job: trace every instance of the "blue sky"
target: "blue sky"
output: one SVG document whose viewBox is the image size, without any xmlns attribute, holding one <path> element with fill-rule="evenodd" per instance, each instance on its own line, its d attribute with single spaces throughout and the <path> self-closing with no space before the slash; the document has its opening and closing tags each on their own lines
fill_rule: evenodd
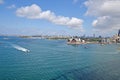
<svg viewBox="0 0 120 80">
<path fill-rule="evenodd" d="M 0 34 L 15 35 L 38 35 L 42 34 L 47 35 L 83 35 L 85 34 L 89 36 L 91 35 L 91 36 L 95 33 L 96 35 L 110 35 L 115 34 L 118 29 L 120 28 L 119 25 L 120 23 L 115 21 L 120 20 L 120 18 L 119 14 L 116 14 L 120 11 L 118 9 L 114 11 L 110 12 L 108 11 L 110 10 L 114 10 L 114 8 L 119 7 L 120 7 L 120 5 L 117 3 L 120 3 L 120 1 L 116 2 L 114 2 L 115 5 L 111 5 L 112 2 L 111 2 L 107 0 L 98 1 L 96 0 L 46 0 L 48 1 L 44 0 L 0 0 Z M 108 10 L 106 13 L 106 9 Z"/>
</svg>

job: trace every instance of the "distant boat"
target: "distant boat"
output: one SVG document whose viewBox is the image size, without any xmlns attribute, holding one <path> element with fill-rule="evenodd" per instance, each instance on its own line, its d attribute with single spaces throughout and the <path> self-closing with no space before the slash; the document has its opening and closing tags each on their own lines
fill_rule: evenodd
<svg viewBox="0 0 120 80">
<path fill-rule="evenodd" d="M 83 48 L 88 49 L 88 47 L 86 46 Z"/>
</svg>

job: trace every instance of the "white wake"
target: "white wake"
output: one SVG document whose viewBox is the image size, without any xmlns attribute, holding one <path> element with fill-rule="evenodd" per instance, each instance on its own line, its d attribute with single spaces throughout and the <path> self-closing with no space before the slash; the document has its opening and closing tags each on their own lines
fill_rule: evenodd
<svg viewBox="0 0 120 80">
<path fill-rule="evenodd" d="M 12 45 L 14 48 L 20 51 L 26 52 L 30 52 L 31 51 L 23 47 L 16 45 Z"/>
</svg>

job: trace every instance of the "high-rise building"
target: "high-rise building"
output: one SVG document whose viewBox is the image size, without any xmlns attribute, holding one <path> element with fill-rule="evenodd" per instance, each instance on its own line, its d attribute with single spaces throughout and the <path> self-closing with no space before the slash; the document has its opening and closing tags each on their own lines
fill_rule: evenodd
<svg viewBox="0 0 120 80">
<path fill-rule="evenodd" d="M 119 28 L 118 35 L 120 38 L 120 30 Z"/>
<path fill-rule="evenodd" d="M 93 34 L 93 38 L 95 38 L 95 34 Z"/>
</svg>

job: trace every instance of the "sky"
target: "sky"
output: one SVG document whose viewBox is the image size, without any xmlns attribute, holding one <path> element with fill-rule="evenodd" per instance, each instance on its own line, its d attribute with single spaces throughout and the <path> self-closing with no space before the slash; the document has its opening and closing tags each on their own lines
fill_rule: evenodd
<svg viewBox="0 0 120 80">
<path fill-rule="evenodd" d="M 0 34 L 7 35 L 78 35 L 83 36 L 81 35 L 91 36 L 94 34 L 97 36 L 101 35 L 104 36 L 110 36 L 117 33 L 118 29 L 120 29 L 120 4 L 120 0 L 0 0 Z"/>
</svg>

